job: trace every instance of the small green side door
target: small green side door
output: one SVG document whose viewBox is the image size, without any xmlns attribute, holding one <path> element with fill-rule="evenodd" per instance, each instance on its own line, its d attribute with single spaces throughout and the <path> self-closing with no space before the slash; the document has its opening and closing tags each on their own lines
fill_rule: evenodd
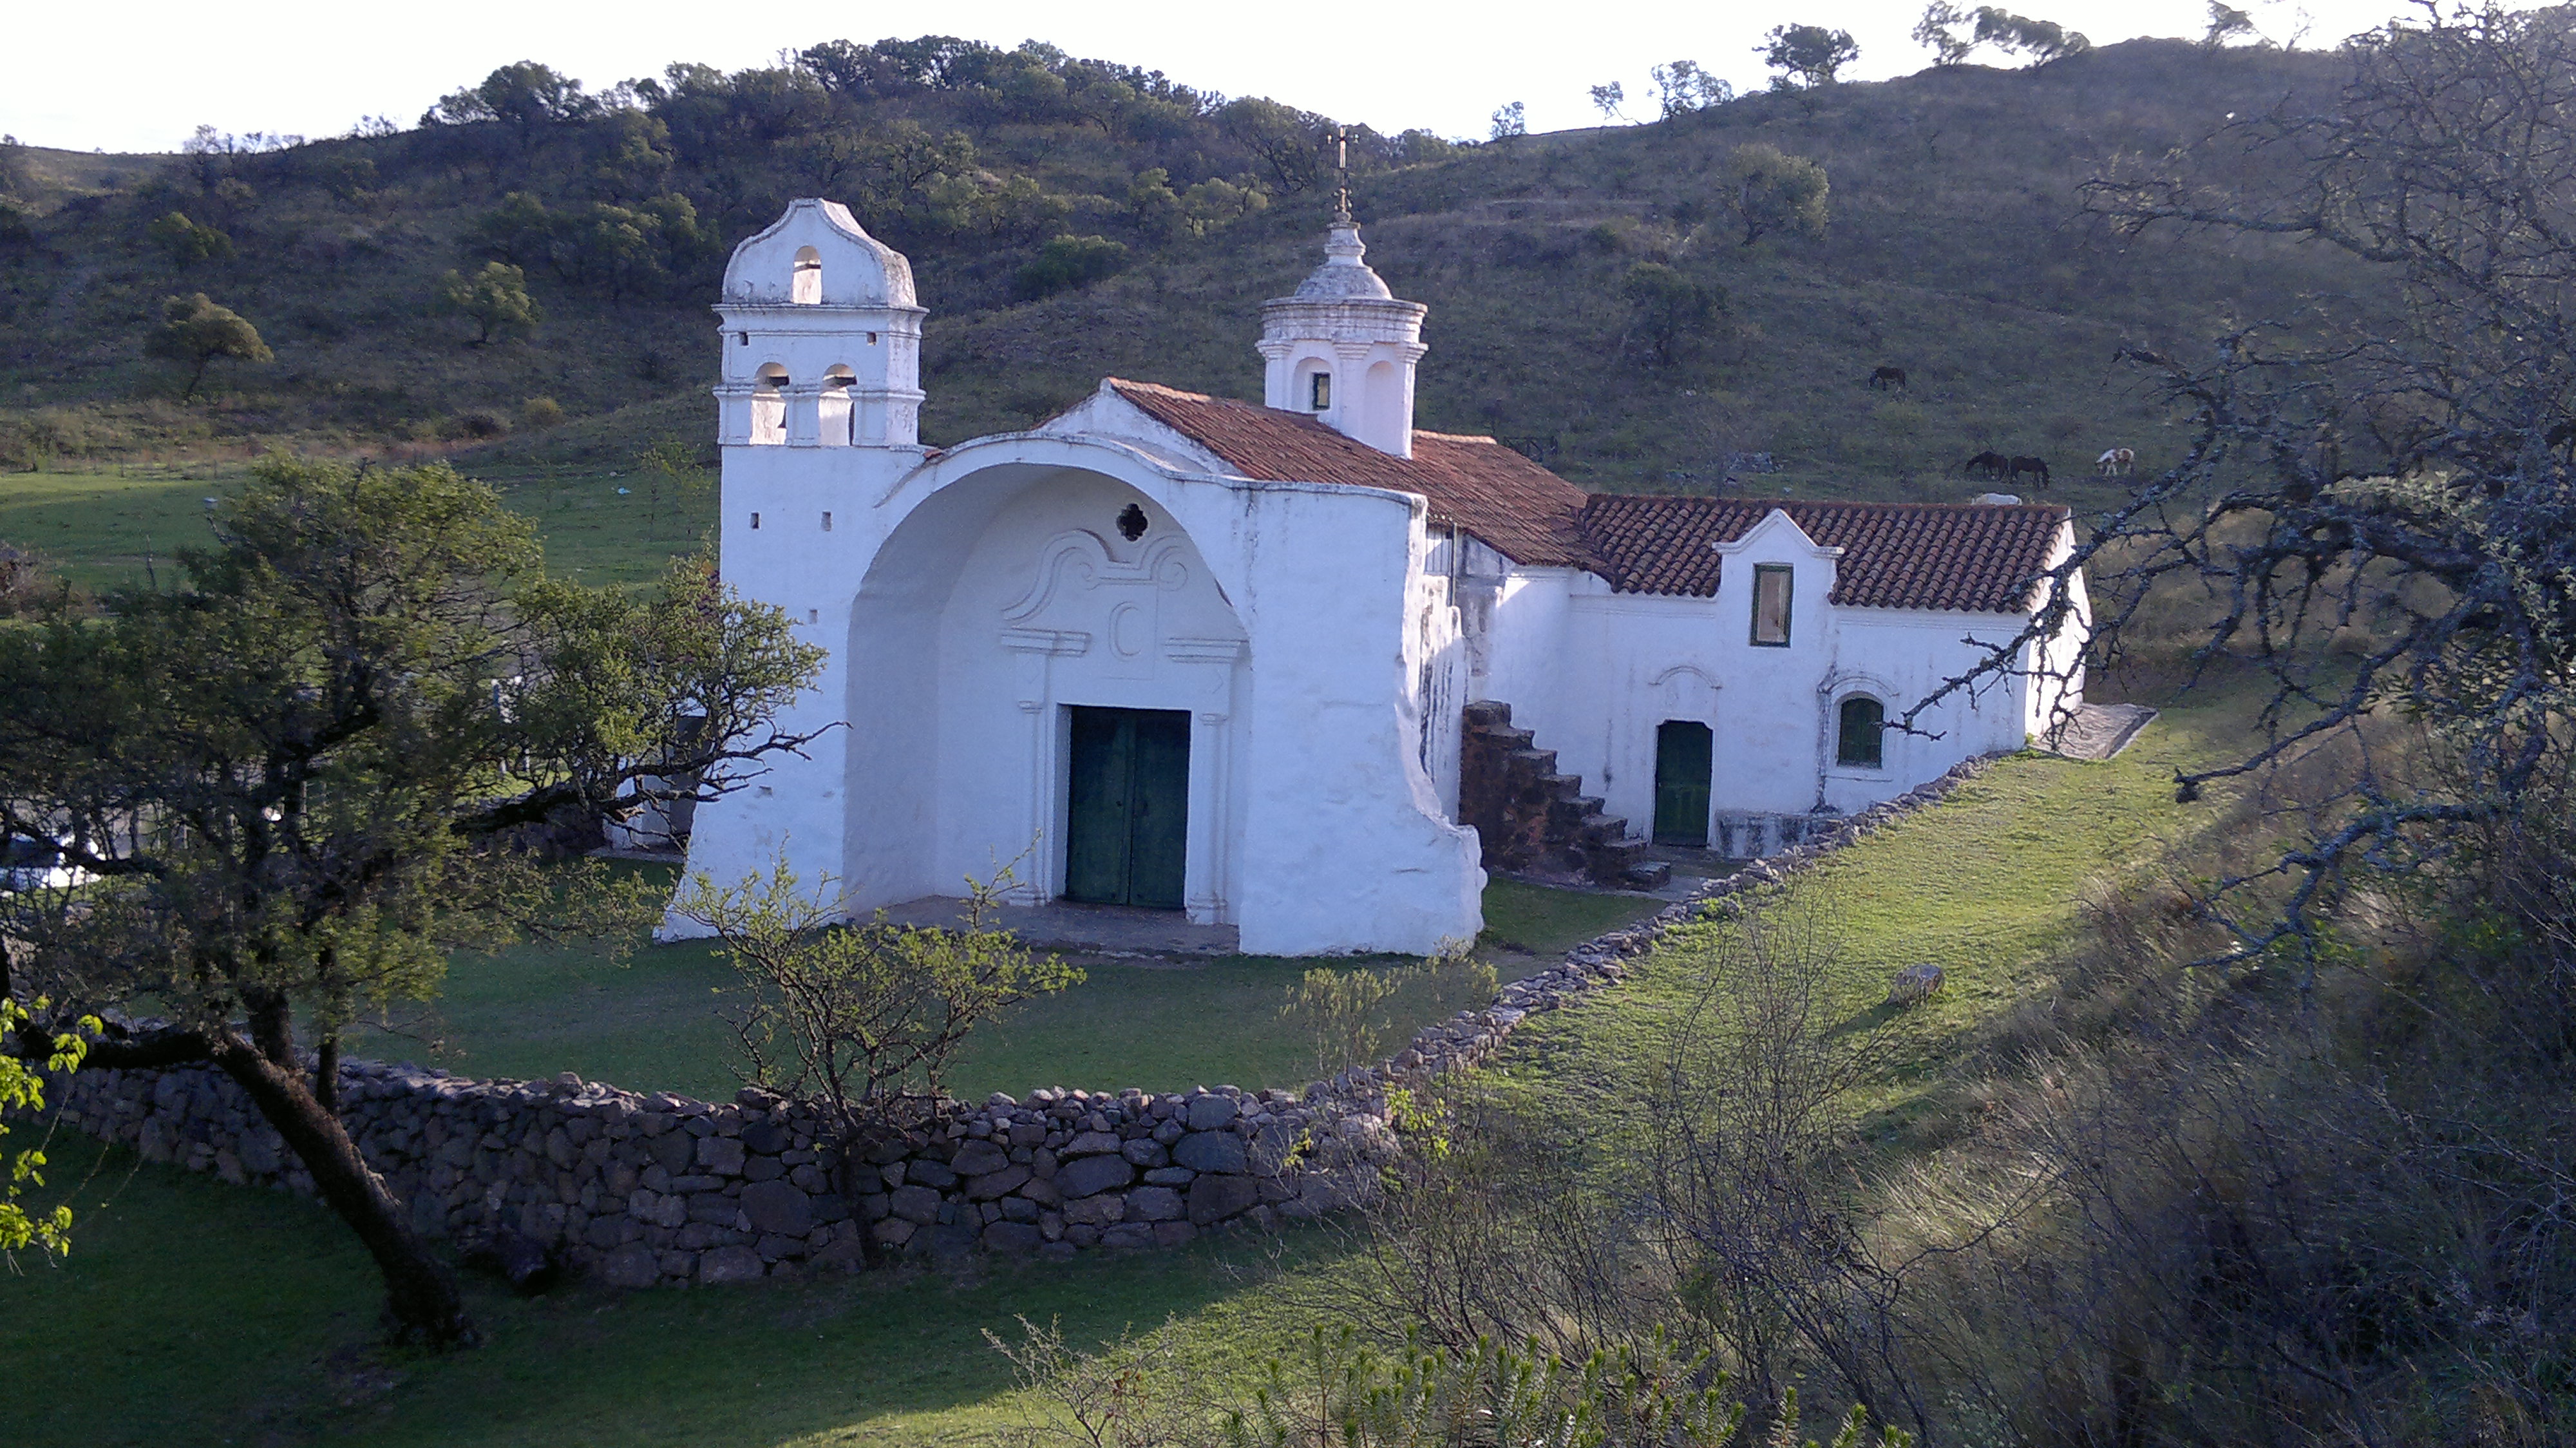
<svg viewBox="0 0 2576 1448">
<path fill-rule="evenodd" d="M 1654 834 L 1655 843 L 1699 847 L 1707 846 L 1712 784 L 1713 752 L 1712 732 L 1708 724 L 1692 721 L 1667 721 L 1658 726 Z"/>
<path fill-rule="evenodd" d="M 1188 784 L 1189 720 L 1188 712 L 1072 707 L 1065 898 L 1080 902 L 1178 909 L 1184 904 Z"/>
</svg>

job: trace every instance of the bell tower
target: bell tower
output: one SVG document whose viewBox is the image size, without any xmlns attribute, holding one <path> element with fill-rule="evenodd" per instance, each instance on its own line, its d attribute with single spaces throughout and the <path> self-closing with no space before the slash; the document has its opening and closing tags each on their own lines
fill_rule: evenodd
<svg viewBox="0 0 2576 1448">
<path fill-rule="evenodd" d="M 918 410 L 924 395 L 918 386 L 921 325 L 927 311 L 918 305 L 907 259 L 868 235 L 842 204 L 808 197 L 793 201 L 776 223 L 737 246 L 726 271 L 718 312 L 723 356 L 718 387 L 719 440 L 726 448 L 778 446 L 917 449 Z"/>
<path fill-rule="evenodd" d="M 1411 458 L 1415 367 L 1427 350 L 1418 338 L 1427 306 L 1394 298 L 1384 281 L 1368 266 L 1345 186 L 1327 237 L 1324 262 L 1290 296 L 1267 301 L 1262 308 L 1264 328 L 1258 348 L 1265 360 L 1265 402 L 1268 407 L 1311 415 L 1340 432 L 1387 454 Z"/>
</svg>

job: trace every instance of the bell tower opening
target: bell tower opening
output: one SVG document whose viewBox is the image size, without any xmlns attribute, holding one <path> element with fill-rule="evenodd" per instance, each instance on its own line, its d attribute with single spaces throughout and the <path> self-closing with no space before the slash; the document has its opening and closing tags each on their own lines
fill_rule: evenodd
<svg viewBox="0 0 2576 1448">
<path fill-rule="evenodd" d="M 816 247 L 806 246 L 799 249 L 794 258 L 790 300 L 793 305 L 819 305 L 822 301 L 822 259 Z"/>
</svg>

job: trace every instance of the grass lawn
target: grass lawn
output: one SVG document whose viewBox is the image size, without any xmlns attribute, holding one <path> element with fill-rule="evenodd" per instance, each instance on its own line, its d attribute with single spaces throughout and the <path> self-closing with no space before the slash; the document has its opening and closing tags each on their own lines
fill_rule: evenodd
<svg viewBox="0 0 2576 1448">
<path fill-rule="evenodd" d="M 245 464 L 228 463 L 176 467 L 136 467 L 126 472 L 11 473 L 0 479 L 0 539 L 37 549 L 73 581 L 90 589 L 173 579 L 175 550 L 207 542 L 205 499 L 235 488 L 245 475 Z M 596 585 L 650 581 L 671 557 L 694 551 L 714 521 L 713 498 L 655 494 L 645 478 L 588 471 L 519 469 L 482 475 L 502 491 L 506 505 L 533 520 L 546 544 L 549 571 Z"/>
<path fill-rule="evenodd" d="M 489 1339 L 480 1350 L 437 1356 L 385 1348 L 374 1340 L 380 1287 L 363 1249 L 327 1211 L 286 1194 L 237 1188 L 74 1141 L 56 1143 L 54 1181 L 80 1180 L 76 1254 L 58 1266 L 32 1261 L 0 1287 L 0 1374 L 18 1408 L 5 1439 L 17 1448 L 156 1448 L 169 1444 L 578 1445 L 924 1444 L 968 1442 L 1006 1420 L 1009 1367 L 982 1342 L 984 1328 L 1015 1337 L 1014 1315 L 1060 1320 L 1069 1338 L 1097 1343 L 1177 1317 L 1190 1323 L 1194 1352 L 1235 1365 L 1288 1331 L 1264 1286 L 1278 1282 L 1264 1243 L 990 1269 L 984 1265 L 727 1289 L 624 1294 L 577 1284 L 528 1300 L 476 1281 L 472 1306 Z M 1289 1262 L 1329 1259 L 1327 1234 L 1311 1232 L 1285 1241 Z"/>
<path fill-rule="evenodd" d="M 643 946 L 621 966 L 598 952 L 534 944 L 453 960 L 444 993 L 432 1007 L 396 1011 L 392 1031 L 370 1033 L 352 1046 L 355 1053 L 440 1065 L 466 1074 L 532 1079 L 568 1070 L 623 1086 L 725 1098 L 736 1088 L 734 1040 L 720 1013 L 734 984 L 731 968 L 706 945 Z M 969 1043 L 957 1062 L 950 1087 L 967 1100 L 1002 1089 L 1019 1095 L 1041 1085 L 1178 1090 L 1194 1085 L 1295 1086 L 1315 1076 L 1313 1048 L 1299 1025 L 1279 1013 L 1288 992 L 1315 962 L 1239 955 L 1205 962 L 1084 958 L 1085 983 L 1029 1005 Z M 1530 973 L 1582 939 L 1649 914 L 1660 902 L 1496 881 L 1487 892 L 1488 931 L 1479 953 L 1506 980 Z M 1464 971 L 1416 975 L 1386 1006 L 1388 1048 L 1431 1019 L 1485 1002 Z M 1379 961 L 1329 964 L 1336 969 L 1385 968 Z"/>
<path fill-rule="evenodd" d="M 155 574 L 165 582 L 177 576 L 171 559 L 178 548 L 207 542 L 205 497 L 225 493 L 242 476 L 239 464 L 160 469 L 136 467 L 130 474 L 66 472 L 14 473 L 0 479 L 0 540 L 33 548 L 50 559 L 72 581 L 89 589 L 142 583 Z"/>
<path fill-rule="evenodd" d="M 2005 758 L 1937 809 L 1915 813 L 1793 877 L 1788 900 L 1813 914 L 1836 944 L 1826 984 L 1828 1012 L 1842 1030 L 1886 1029 L 1888 1052 L 1874 1099 L 1876 1133 L 1891 1140 L 1933 1107 L 1932 1092 L 1962 1037 L 1982 1021 L 2045 989 L 2080 923 L 2081 896 L 2088 883 L 2145 868 L 2224 803 L 2176 804 L 2171 783 L 2177 765 L 2199 763 L 2241 741 L 2252 700 L 2221 692 L 2165 712 L 2117 759 L 2096 764 L 2031 753 Z M 1705 946 L 1723 926 L 1688 927 L 1632 974 L 1607 1007 L 1543 1015 L 1518 1031 L 1500 1069 L 1505 1080 L 1550 1092 L 1588 1095 L 1614 1114 L 1635 1098 L 1640 1070 L 1662 1059 L 1659 1043 L 1697 997 Z M 1882 1004 L 1892 975 L 1915 962 L 1938 963 L 1946 974 L 1944 993 L 1901 1013 Z"/>
</svg>

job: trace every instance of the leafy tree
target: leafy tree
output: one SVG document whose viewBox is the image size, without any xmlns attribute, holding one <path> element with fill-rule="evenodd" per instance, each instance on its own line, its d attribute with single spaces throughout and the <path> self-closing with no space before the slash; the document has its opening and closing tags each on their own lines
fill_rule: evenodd
<svg viewBox="0 0 2576 1448">
<path fill-rule="evenodd" d="M 1169 184 L 1169 173 L 1166 168 L 1154 167 L 1138 173 L 1129 185 L 1128 200 L 1130 213 L 1139 230 L 1149 236 L 1165 240 L 1175 240 L 1194 234 L 1180 196 Z"/>
<path fill-rule="evenodd" d="M 168 297 L 164 304 L 164 324 L 145 341 L 146 355 L 191 367 L 182 402 L 191 401 L 211 364 L 219 358 L 266 364 L 274 356 L 253 325 L 236 313 L 211 301 L 205 293 L 198 293 L 188 297 Z"/>
<path fill-rule="evenodd" d="M 1610 83 L 1591 87 L 1589 91 L 1590 100 L 1606 121 L 1625 124 L 1627 120 L 1622 109 L 1625 99 L 1624 84 L 1615 81 Z"/>
<path fill-rule="evenodd" d="M 0 895 L 0 997 L 59 1001 L 54 1018 L 20 1023 L 9 1044 L 20 1059 L 48 1057 L 71 1012 L 106 1018 L 81 1068 L 145 1069 L 209 1062 L 242 1090 L 376 1260 L 399 1331 L 427 1342 L 469 1341 L 474 1333 L 454 1284 L 364 1159 L 337 1112 L 340 1032 L 371 1005 L 435 995 L 450 947 L 505 941 L 515 929 L 605 929 L 650 907 L 637 886 L 619 887 L 598 863 L 547 864 L 542 830 L 735 788 L 760 760 L 812 737 L 780 731 L 776 719 L 819 666 L 779 612 L 721 591 L 703 561 L 679 565 L 653 590 L 595 591 L 543 578 L 534 528 L 502 508 L 496 493 L 441 466 L 385 470 L 271 456 L 213 515 L 214 544 L 184 551 L 178 587 L 117 592 L 97 617 L 64 607 L 0 633 L 0 829 L 67 837 L 66 860 L 97 877 L 74 908 L 24 895 Z M 128 1013 L 167 1023 L 124 1027 Z"/>
<path fill-rule="evenodd" d="M 1082 287 L 1113 274 L 1123 267 L 1129 251 L 1123 244 L 1100 236 L 1059 236 L 1046 243 L 1035 258 L 1017 272 L 1014 285 L 1023 299 L 1034 299 Z"/>
<path fill-rule="evenodd" d="M 617 298 L 658 287 L 707 252 L 710 243 L 698 224 L 695 207 L 685 196 L 663 192 L 632 208 L 596 202 L 555 211 L 531 193 L 513 191 L 472 225 L 468 244 L 479 253 L 522 269 L 542 264 L 558 281 Z"/>
<path fill-rule="evenodd" d="M 1694 61 L 1677 60 L 1668 64 L 1651 67 L 1650 77 L 1656 89 L 1662 118 L 1667 120 L 1727 103 L 1735 97 L 1729 82 L 1706 71 Z"/>
<path fill-rule="evenodd" d="M 40 998 L 28 1008 L 0 994 L 0 1039 L 41 1039 L 50 1035 L 51 1051 L 23 1062 L 16 1054 L 0 1053 L 0 1139 L 9 1135 L 8 1113 L 36 1116 L 44 1109 L 43 1081 L 38 1072 L 67 1073 L 78 1069 L 89 1045 L 85 1036 L 101 1032 L 104 1025 L 93 1017 L 74 1022 L 68 1032 L 48 1033 L 35 1026 L 33 1011 L 43 1011 L 50 1003 Z M 28 1148 L 11 1155 L 0 1153 L 0 1264 L 14 1268 L 16 1254 L 32 1246 L 56 1256 L 68 1251 L 73 1215 L 68 1205 L 58 1205 L 49 1212 L 31 1213 L 21 1204 L 26 1186 L 42 1186 L 47 1157 L 41 1149 Z"/>
<path fill-rule="evenodd" d="M 234 252 L 230 238 L 215 227 L 194 222 L 181 211 L 172 210 L 145 227 L 145 235 L 175 266 L 183 270 L 199 262 L 229 257 Z"/>
<path fill-rule="evenodd" d="M 1527 134 L 1525 104 L 1520 101 L 1513 101 L 1497 109 L 1491 117 L 1490 139 L 1499 141 Z"/>
<path fill-rule="evenodd" d="M 1276 190 L 1293 194 L 1316 185 L 1322 173 L 1325 138 L 1333 126 L 1327 118 L 1257 97 L 1230 101 L 1214 114 L 1223 135 L 1255 156 Z"/>
<path fill-rule="evenodd" d="M 842 39 L 825 41 L 797 53 L 797 61 L 831 94 L 852 101 L 869 99 L 898 88 L 903 81 L 873 47 Z"/>
<path fill-rule="evenodd" d="M 475 320 L 481 330 L 473 345 L 487 345 L 497 338 L 525 337 L 542 319 L 542 310 L 527 293 L 523 269 L 493 260 L 470 278 L 451 270 L 443 279 L 437 305 L 441 311 Z"/>
<path fill-rule="evenodd" d="M 1139 229 L 1147 235 L 1165 240 L 1202 236 L 1267 207 L 1268 197 L 1255 179 L 1248 176 L 1235 183 L 1214 177 L 1189 187 L 1185 193 L 1172 190 L 1166 169 L 1157 167 L 1138 173 L 1131 184 L 1128 198 L 1130 213 Z"/>
<path fill-rule="evenodd" d="M 2088 51 L 2092 43 L 2081 33 L 2066 30 L 2057 23 L 2020 16 L 1989 6 L 1975 11 L 1974 43 L 1995 45 L 1999 50 L 2030 55 L 2035 67 Z"/>
<path fill-rule="evenodd" d="M 1035 957 L 1010 934 L 991 925 L 1011 876 L 1007 869 L 990 882 L 969 879 L 964 921 L 955 931 L 895 925 L 882 914 L 850 924 L 846 905 L 828 877 L 811 893 L 783 859 L 765 877 L 721 887 L 703 874 L 693 878 L 674 904 L 675 911 L 713 931 L 745 987 L 745 1007 L 731 1017 L 752 1083 L 792 1094 L 817 1096 L 831 1107 L 845 1148 L 942 1095 L 946 1065 L 970 1034 L 1028 1000 L 1079 984 L 1085 976 L 1053 956 Z"/>
<path fill-rule="evenodd" d="M 1692 278 L 1666 264 L 1643 262 L 1633 266 L 1622 281 L 1622 294 L 1631 307 L 1630 337 L 1644 345 L 1657 367 L 1670 367 L 1694 345 L 1708 335 L 1725 309 L 1726 297 L 1722 288 Z"/>
<path fill-rule="evenodd" d="M 634 458 L 634 469 L 646 487 L 647 510 L 646 531 L 648 538 L 652 536 L 666 496 L 678 501 L 693 501 L 716 491 L 717 477 L 694 446 L 676 437 L 663 437 Z"/>
<path fill-rule="evenodd" d="M 1429 164 L 1451 159 L 1459 153 L 1461 145 L 1426 129 L 1416 128 L 1399 133 L 1391 146 L 1390 159 L 1393 164 L 1402 165 Z"/>
<path fill-rule="evenodd" d="M 1756 50 L 1768 67 L 1779 73 L 1772 80 L 1774 90 L 1815 90 L 1834 83 L 1841 68 L 1855 61 L 1860 53 L 1856 42 L 1848 32 L 1807 24 L 1775 26 Z"/>
<path fill-rule="evenodd" d="M 1972 35 L 1962 33 L 1962 28 L 1970 25 L 1974 18 L 1973 12 L 1947 0 L 1932 0 L 1910 34 L 1916 43 L 1934 50 L 1936 66 L 1953 66 L 1963 63 L 1977 44 Z"/>
<path fill-rule="evenodd" d="M 1823 166 L 1811 160 L 1784 153 L 1765 142 L 1742 145 L 1731 153 L 1720 176 L 1725 187 L 1719 202 L 1742 230 L 1741 245 L 1750 247 L 1765 235 L 1786 231 L 1818 239 L 1824 234 L 1828 215 L 1829 181 Z"/>
<path fill-rule="evenodd" d="M 2209 23 L 2202 42 L 2212 48 L 2223 47 L 2232 41 L 2259 35 L 2251 17 L 2246 11 L 2229 6 L 2222 0 L 2208 0 Z"/>
<path fill-rule="evenodd" d="M 620 110 L 585 128 L 582 141 L 588 158 L 590 184 L 601 198 L 616 203 L 659 191 L 673 165 L 669 128 L 660 118 L 634 110 Z"/>
<path fill-rule="evenodd" d="M 501 123 L 516 135 L 523 150 L 531 149 L 542 134 L 553 127 L 594 117 L 602 111 L 598 99 L 584 94 L 581 82 L 530 60 L 497 67 L 479 85 L 444 96 L 422 119 L 423 126 L 466 124 L 485 121 Z"/>
</svg>

